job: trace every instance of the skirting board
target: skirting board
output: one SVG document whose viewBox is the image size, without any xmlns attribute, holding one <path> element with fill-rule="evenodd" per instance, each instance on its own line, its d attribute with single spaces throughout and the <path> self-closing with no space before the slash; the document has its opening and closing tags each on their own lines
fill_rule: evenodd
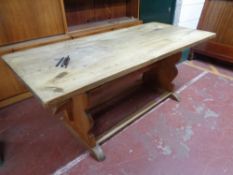
<svg viewBox="0 0 233 175">
<path fill-rule="evenodd" d="M 0 101 L 0 108 L 3 108 L 15 103 L 16 103 L 25 99 L 32 97 L 32 94 L 29 92 L 27 92 L 16 96 L 14 96 L 10 98 L 8 98 L 4 100 Z"/>
</svg>

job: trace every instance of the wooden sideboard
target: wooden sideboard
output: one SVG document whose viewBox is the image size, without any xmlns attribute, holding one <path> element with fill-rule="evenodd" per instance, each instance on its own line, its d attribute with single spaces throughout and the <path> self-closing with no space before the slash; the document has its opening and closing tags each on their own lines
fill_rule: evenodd
<svg viewBox="0 0 233 175">
<path fill-rule="evenodd" d="M 19 1 L 17 0 L 2 0 L 0 7 L 0 56 L 4 54 L 51 43 L 72 39 L 102 32 L 109 31 L 121 28 L 137 25 L 142 23 L 139 19 L 139 0 L 112 0 L 108 1 L 98 0 L 42 0 L 38 1 L 24 0 Z M 0 88 L 0 108 L 30 96 L 26 88 L 15 76 L 10 70 L 0 58 L 0 79 L 1 83 Z"/>
<path fill-rule="evenodd" d="M 204 43 L 194 47 L 193 50 L 194 55 L 195 53 L 212 57 L 221 60 L 233 63 L 233 1 L 229 0 L 206 0 L 205 3 L 199 23 L 198 28 L 198 29 L 210 31 L 216 33 L 216 38 Z"/>
</svg>

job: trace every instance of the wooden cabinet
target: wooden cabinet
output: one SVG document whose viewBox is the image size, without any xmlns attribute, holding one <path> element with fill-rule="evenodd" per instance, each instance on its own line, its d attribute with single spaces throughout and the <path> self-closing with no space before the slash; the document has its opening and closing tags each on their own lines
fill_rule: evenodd
<svg viewBox="0 0 233 175">
<path fill-rule="evenodd" d="M 139 0 L 64 0 L 65 12 L 67 24 L 68 33 L 73 37 L 77 37 L 81 36 L 100 32 L 119 28 L 126 27 L 141 23 L 138 18 L 139 18 Z"/>
<path fill-rule="evenodd" d="M 77 25 L 90 23 L 113 19 L 121 18 L 125 17 L 132 18 L 130 17 L 137 18 L 138 18 L 138 5 L 139 5 L 138 1 L 132 0 L 65 0 L 65 10 L 67 19 L 67 23 L 68 27 L 76 26 Z"/>
<path fill-rule="evenodd" d="M 141 23 L 138 18 L 139 16 L 139 0 L 39 0 L 34 1 L 30 0 L 2 0 L 0 6 L 0 46 L 18 43 L 24 41 L 52 36 L 55 35 L 63 34 L 76 37 L 91 34 L 95 31 L 95 33 L 134 25 Z"/>
<path fill-rule="evenodd" d="M 25 49 L 47 44 L 66 40 L 102 32 L 140 24 L 142 22 L 138 19 L 139 15 L 139 0 L 34 0 L 1 0 L 0 5 L 0 56 L 4 54 Z M 4 106 L 4 104 L 10 104 L 2 101 L 27 92 L 26 86 L 22 85 L 9 68 L 0 59 L 0 107 Z"/>
<path fill-rule="evenodd" d="M 215 32 L 217 37 L 208 42 L 201 44 L 193 48 L 194 53 L 202 54 L 205 55 L 233 63 L 233 1 L 225 0 L 206 0 L 201 17 L 198 27 L 200 29 Z"/>
<path fill-rule="evenodd" d="M 22 93 L 27 91 L 27 88 L 26 90 L 25 86 L 18 82 L 18 81 L 14 75 L 13 75 L 11 71 L 5 64 L 1 59 L 0 62 L 0 73 L 1 77 L 0 93 L 0 100 L 4 100 L 5 99 Z"/>
<path fill-rule="evenodd" d="M 39 0 L 41 1 L 35 0 L 36 1 L 28 0 L 1 0 L 0 7 L 0 45 L 3 45 L 23 41 L 54 35 L 61 34 L 65 33 L 65 27 L 63 19 L 63 14 L 61 10 L 61 0 Z"/>
</svg>

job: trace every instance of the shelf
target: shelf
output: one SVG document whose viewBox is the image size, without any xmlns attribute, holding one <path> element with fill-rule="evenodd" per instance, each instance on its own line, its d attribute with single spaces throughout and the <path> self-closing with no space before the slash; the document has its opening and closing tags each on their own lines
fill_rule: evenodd
<svg viewBox="0 0 233 175">
<path fill-rule="evenodd" d="M 103 32 L 113 30 L 121 28 L 128 27 L 136 25 L 142 24 L 142 22 L 136 18 L 132 17 L 123 17 L 119 18 L 111 19 L 101 21 L 88 23 L 79 25 L 72 26 L 68 27 L 68 34 L 72 37 L 76 37 L 88 35 Z"/>
<path fill-rule="evenodd" d="M 95 122 L 94 126 L 93 131 L 101 143 L 104 140 L 130 124 L 131 123 L 150 110 L 159 103 L 172 94 L 165 91 L 152 89 L 142 85 L 134 89 L 131 93 L 126 95 L 122 98 L 120 98 L 109 105 L 107 103 L 106 108 L 102 108 L 102 110 L 95 113 L 93 111 L 92 115 Z"/>
<path fill-rule="evenodd" d="M 64 0 L 64 5 L 67 27 L 68 34 L 72 37 L 78 37 L 98 33 L 116 29 L 126 27 L 128 27 L 143 23 L 139 19 L 139 0 L 118 0 L 110 1 L 88 0 L 85 1 L 81 0 Z"/>
<path fill-rule="evenodd" d="M 70 32 L 75 31 L 81 31 L 92 30 L 96 28 L 103 27 L 105 27 L 115 25 L 119 25 L 129 23 L 138 22 L 139 20 L 133 17 L 129 18 L 130 17 L 119 17 L 121 18 L 117 18 L 105 20 L 94 22 L 90 22 L 85 24 L 77 25 L 72 26 L 68 27 L 68 31 Z"/>
<path fill-rule="evenodd" d="M 104 134 L 99 135 L 97 138 L 99 144 L 104 142 L 105 141 L 109 139 L 116 134 L 129 125 L 140 118 L 141 117 L 146 113 L 153 109 L 154 107 L 158 105 L 163 101 L 170 97 L 174 98 L 173 97 L 173 94 L 170 92 L 164 92 L 164 93 L 159 96 L 158 96 L 153 100 L 150 101 L 150 102 L 143 106 L 135 112 L 131 114 L 127 117 L 123 119 L 114 126 L 112 127 L 108 130 L 104 132 L 102 133 Z"/>
</svg>

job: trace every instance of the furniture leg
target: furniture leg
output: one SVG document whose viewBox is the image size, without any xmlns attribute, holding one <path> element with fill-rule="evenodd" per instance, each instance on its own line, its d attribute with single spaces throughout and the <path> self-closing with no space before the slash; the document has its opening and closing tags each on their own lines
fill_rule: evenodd
<svg viewBox="0 0 233 175">
<path fill-rule="evenodd" d="M 99 161 L 105 160 L 105 156 L 103 151 L 100 146 L 99 146 L 95 137 L 93 133 L 92 132 L 92 128 L 94 124 L 93 120 L 91 116 L 87 111 L 88 105 L 88 99 L 86 94 L 81 94 L 76 96 L 74 96 L 67 105 L 66 103 L 65 112 L 65 121 L 68 125 L 74 134 L 78 136 L 83 143 L 91 150 L 95 158 Z"/>
<path fill-rule="evenodd" d="M 99 144 L 95 144 L 97 145 L 93 148 L 92 149 L 92 153 L 96 159 L 96 160 L 101 161 L 103 161 L 105 158 L 104 152 L 103 151 Z"/>
<path fill-rule="evenodd" d="M 160 88 L 167 91 L 172 92 L 172 98 L 178 101 L 180 100 L 177 94 L 174 93 L 174 85 L 172 82 L 177 75 L 178 73 L 178 71 L 176 67 L 176 63 L 178 62 L 181 57 L 181 53 L 177 53 L 179 54 L 172 55 L 165 59 L 154 64 L 151 69 L 143 74 L 143 78 L 144 84 L 153 88 Z"/>
<path fill-rule="evenodd" d="M 182 101 L 180 99 L 180 97 L 177 93 L 173 92 L 171 95 L 171 98 L 176 101 L 178 102 Z"/>
</svg>

